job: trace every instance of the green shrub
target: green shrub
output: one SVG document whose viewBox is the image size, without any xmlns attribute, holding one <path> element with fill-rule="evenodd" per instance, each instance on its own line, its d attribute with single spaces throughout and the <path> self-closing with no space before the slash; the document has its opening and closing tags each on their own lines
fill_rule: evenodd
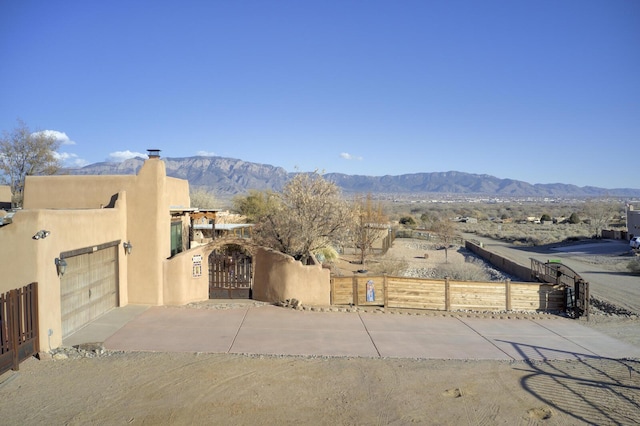
<svg viewBox="0 0 640 426">
<path fill-rule="evenodd" d="M 578 214 L 574 212 L 574 213 L 571 214 L 567 222 L 570 224 L 578 224 L 581 222 Z"/>
<path fill-rule="evenodd" d="M 399 223 L 405 226 L 407 226 L 412 227 L 416 225 L 416 223 L 415 219 L 411 216 L 404 216 L 399 219 Z"/>
</svg>

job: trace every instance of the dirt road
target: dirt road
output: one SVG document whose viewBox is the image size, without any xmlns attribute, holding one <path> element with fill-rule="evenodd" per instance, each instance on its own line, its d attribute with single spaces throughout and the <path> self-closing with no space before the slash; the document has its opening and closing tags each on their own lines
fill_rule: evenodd
<svg viewBox="0 0 640 426">
<path fill-rule="evenodd" d="M 127 353 L 95 358 L 39 361 L 27 360 L 18 371 L 0 377 L 0 424 L 7 425 L 103 425 L 207 425 L 211 424 L 250 425 L 256 424 L 275 425 L 289 424 L 338 425 L 394 424 L 483 425 L 507 424 L 536 425 L 637 424 L 640 398 L 640 366 L 638 362 L 595 359 L 567 362 L 526 363 L 522 362 L 347 358 L 252 357 L 235 355 L 145 353 Z"/>
</svg>

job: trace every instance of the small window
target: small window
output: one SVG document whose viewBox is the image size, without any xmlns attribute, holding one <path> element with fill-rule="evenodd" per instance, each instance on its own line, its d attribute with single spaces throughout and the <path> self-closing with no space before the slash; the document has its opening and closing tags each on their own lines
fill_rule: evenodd
<svg viewBox="0 0 640 426">
<path fill-rule="evenodd" d="M 182 234 L 182 222 L 171 222 L 171 257 L 183 251 Z"/>
</svg>

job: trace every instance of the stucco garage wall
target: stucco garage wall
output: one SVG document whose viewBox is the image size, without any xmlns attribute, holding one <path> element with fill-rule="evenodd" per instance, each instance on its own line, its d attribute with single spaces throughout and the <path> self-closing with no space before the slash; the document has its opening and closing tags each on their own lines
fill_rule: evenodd
<svg viewBox="0 0 640 426">
<path fill-rule="evenodd" d="M 279 252 L 259 247 L 256 252 L 254 260 L 254 268 L 253 299 L 273 303 L 294 298 L 307 305 L 330 305 L 330 271 L 319 264 L 307 266 L 289 256 Z"/>
<path fill-rule="evenodd" d="M 2 273 L 3 277 L 0 281 L 0 293 L 35 282 L 39 282 L 39 318 L 41 347 L 46 350 L 50 340 L 52 348 L 62 344 L 61 327 L 60 282 L 54 261 L 61 253 L 125 239 L 126 233 L 126 203 L 122 194 L 114 209 L 60 210 L 28 210 L 18 211 L 13 218 L 13 223 L 0 227 L 0 241 L 11 242 L 7 244 L 0 244 L 0 257 L 4 266 Z M 118 273 L 120 289 L 119 294 L 120 305 L 127 305 L 127 259 L 121 244 L 119 244 L 119 268 Z M 35 240 L 31 237 L 40 230 L 46 230 L 51 233 L 47 238 Z M 49 328 L 53 332 L 50 338 L 48 335 Z"/>
</svg>

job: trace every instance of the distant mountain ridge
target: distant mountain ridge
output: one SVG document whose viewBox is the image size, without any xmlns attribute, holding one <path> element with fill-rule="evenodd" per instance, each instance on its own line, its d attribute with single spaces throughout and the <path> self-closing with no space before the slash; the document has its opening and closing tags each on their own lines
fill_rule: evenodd
<svg viewBox="0 0 640 426">
<path fill-rule="evenodd" d="M 432 172 L 378 176 L 349 175 L 338 173 L 323 174 L 326 179 L 334 182 L 346 193 L 366 193 L 427 194 L 427 193 L 513 197 L 595 197 L 599 196 L 640 197 L 640 189 L 625 188 L 609 189 L 589 186 L 579 187 L 575 185 L 558 183 L 550 184 L 532 184 L 518 180 L 498 178 L 490 175 L 451 171 L 447 172 Z M 290 173 L 281 167 L 216 156 L 195 156 L 180 158 L 163 158 L 168 176 L 189 180 L 190 186 L 206 188 L 219 196 L 226 197 L 244 193 L 250 189 L 279 191 L 297 173 Z M 145 160 L 141 158 L 132 158 L 119 163 L 102 162 L 75 169 L 65 169 L 64 173 L 80 175 L 136 174 Z"/>
</svg>

